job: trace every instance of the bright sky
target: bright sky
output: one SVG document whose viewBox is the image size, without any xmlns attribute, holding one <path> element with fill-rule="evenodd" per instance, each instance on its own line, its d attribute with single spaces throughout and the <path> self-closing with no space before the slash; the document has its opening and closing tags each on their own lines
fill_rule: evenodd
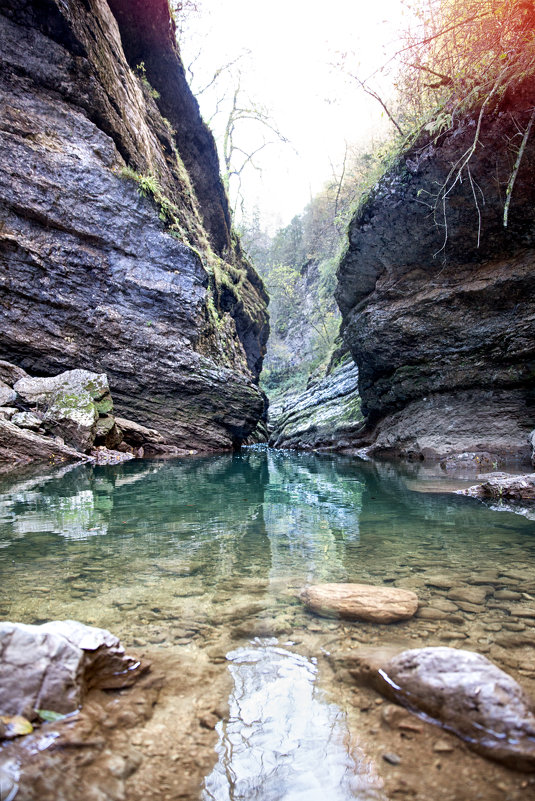
<svg viewBox="0 0 535 801">
<path fill-rule="evenodd" d="M 369 142 L 373 135 L 377 139 L 387 127 L 380 105 L 332 66 L 341 52 L 352 51 L 351 61 L 361 78 L 366 78 L 385 62 L 394 49 L 408 13 L 401 0 L 290 0 L 272 0 L 268 3 L 251 0 L 200 0 L 200 13 L 191 22 L 193 29 L 182 42 L 182 54 L 186 64 L 200 51 L 195 67 L 196 84 L 245 50 L 252 52 L 241 60 L 243 72 L 242 86 L 258 103 L 267 107 L 278 128 L 292 145 L 271 145 L 260 152 L 257 162 L 262 168 L 262 174 L 250 170 L 242 186 L 247 208 L 259 207 L 263 218 L 275 225 L 285 224 L 306 205 L 310 198 L 332 175 L 332 166 L 340 163 L 347 142 Z M 198 97 L 205 120 L 212 114 L 217 92 L 223 94 L 225 78 L 221 78 L 217 88 Z M 211 123 L 216 138 L 223 128 L 226 115 L 223 110 Z M 252 130 L 248 148 L 254 147 L 254 135 Z"/>
</svg>

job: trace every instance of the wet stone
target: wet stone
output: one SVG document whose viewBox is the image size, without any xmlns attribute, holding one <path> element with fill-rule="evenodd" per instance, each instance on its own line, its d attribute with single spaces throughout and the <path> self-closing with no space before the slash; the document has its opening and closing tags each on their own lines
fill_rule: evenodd
<svg viewBox="0 0 535 801">
<path fill-rule="evenodd" d="M 476 604 L 460 601 L 458 601 L 458 605 L 459 609 L 465 612 L 472 614 L 476 614 L 481 613 L 484 609 L 483 604 Z"/>
<path fill-rule="evenodd" d="M 450 753 L 454 751 L 454 747 L 452 745 L 449 741 L 442 739 L 436 740 L 433 746 L 433 750 L 438 753 Z"/>
<path fill-rule="evenodd" d="M 396 766 L 400 764 L 402 760 L 398 755 L 392 752 L 388 752 L 383 755 L 383 760 L 391 765 Z"/>
<path fill-rule="evenodd" d="M 445 575 L 430 575 L 426 577 L 425 582 L 426 585 L 440 588 L 445 589 L 449 589 L 454 587 L 456 583 L 456 579 Z"/>
<path fill-rule="evenodd" d="M 466 603 L 479 605 L 484 604 L 487 597 L 493 589 L 482 585 L 481 587 L 456 587 L 448 592 L 447 596 L 450 600 L 466 602 Z"/>
<path fill-rule="evenodd" d="M 510 631 L 517 632 L 523 631 L 526 629 L 526 625 L 524 623 L 520 622 L 508 621 L 503 622 L 503 628 Z"/>
<path fill-rule="evenodd" d="M 521 593 L 509 590 L 499 590 L 495 592 L 494 597 L 498 600 L 504 600 L 508 601 L 519 600 L 523 597 Z"/>
</svg>

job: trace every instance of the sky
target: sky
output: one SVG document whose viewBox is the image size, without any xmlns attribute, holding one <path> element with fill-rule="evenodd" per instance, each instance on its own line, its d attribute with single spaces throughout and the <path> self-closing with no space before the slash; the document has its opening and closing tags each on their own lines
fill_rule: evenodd
<svg viewBox="0 0 535 801">
<path fill-rule="evenodd" d="M 206 83 L 217 69 L 243 54 L 235 67 L 225 71 L 210 89 L 197 96 L 204 118 L 210 121 L 217 101 L 226 95 L 228 101 L 237 83 L 237 68 L 241 68 L 240 84 L 242 93 L 268 109 L 277 129 L 290 142 L 268 145 L 255 158 L 262 172 L 251 169 L 243 173 L 242 192 L 248 214 L 257 206 L 263 219 L 271 228 L 287 224 L 294 215 L 302 211 L 311 197 L 340 167 L 346 142 L 367 145 L 372 139 L 379 140 L 388 128 L 380 105 L 343 74 L 339 66 L 341 53 L 348 53 L 348 61 L 361 78 L 367 78 L 386 62 L 398 46 L 400 30 L 407 24 L 409 12 L 401 0 L 274 0 L 268 3 L 248 0 L 199 0 L 199 13 L 189 16 L 181 43 L 182 56 L 186 66 L 193 61 L 193 91 Z M 240 143 L 248 153 L 256 147 L 268 130 L 257 124 L 243 123 Z M 229 108 L 222 100 L 219 112 L 210 123 L 216 139 L 221 140 Z M 379 77 L 375 86 L 387 93 L 390 79 Z"/>
</svg>

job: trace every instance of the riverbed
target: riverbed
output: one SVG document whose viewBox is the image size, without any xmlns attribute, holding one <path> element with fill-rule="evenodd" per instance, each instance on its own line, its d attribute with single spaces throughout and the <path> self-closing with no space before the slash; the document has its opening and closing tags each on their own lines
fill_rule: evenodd
<svg viewBox="0 0 535 801">
<path fill-rule="evenodd" d="M 275 451 L 259 447 L 237 453 L 168 461 L 134 461 L 111 467 L 77 466 L 3 478 L 0 488 L 0 617 L 34 624 L 53 619 L 73 619 L 112 630 L 129 650 L 149 658 L 161 685 L 152 710 L 122 730 L 120 747 L 130 748 L 136 766 L 113 791 L 102 786 L 102 798 L 215 799 L 219 801 L 296 801 L 409 798 L 458 801 L 535 798 L 533 780 L 472 754 L 459 739 L 416 717 L 402 718 L 372 690 L 357 686 L 345 667 L 347 653 L 359 648 L 446 645 L 482 652 L 535 694 L 535 523 L 526 509 L 487 504 L 452 492 L 475 481 L 420 464 L 402 467 L 352 458 Z M 304 585 L 324 581 L 383 584 L 415 590 L 421 603 L 414 619 L 390 625 L 341 622 L 307 613 L 297 595 Z M 19 798 L 43 798 L 22 782 Z M 127 693 L 101 702 L 105 705 L 128 703 Z"/>
</svg>

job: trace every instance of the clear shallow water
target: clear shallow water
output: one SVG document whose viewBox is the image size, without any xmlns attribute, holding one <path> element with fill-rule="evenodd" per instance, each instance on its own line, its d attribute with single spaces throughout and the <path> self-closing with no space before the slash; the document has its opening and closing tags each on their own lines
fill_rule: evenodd
<svg viewBox="0 0 535 801">
<path fill-rule="evenodd" d="M 349 735 L 344 711 L 329 700 L 330 686 L 318 687 L 317 657 L 331 648 L 402 641 L 412 647 L 425 644 L 451 644 L 480 651 L 532 681 L 531 648 L 535 635 L 535 522 L 521 515 L 489 509 L 473 499 L 437 492 L 443 482 L 417 465 L 401 469 L 343 458 L 247 449 L 241 454 L 162 462 L 135 461 L 112 467 L 80 467 L 38 476 L 20 476 L 0 483 L 0 616 L 29 623 L 58 618 L 73 618 L 114 631 L 127 646 L 147 646 L 175 654 L 205 651 L 215 663 L 228 666 L 234 682 L 228 718 L 219 724 L 218 764 L 206 779 L 203 799 L 299 800 L 327 796 L 334 800 L 382 798 L 376 775 Z M 412 588 L 420 595 L 424 616 L 393 626 L 339 623 L 307 614 L 295 594 L 304 583 L 319 581 L 358 581 Z M 487 597 L 459 598 L 467 588 Z"/>
</svg>

